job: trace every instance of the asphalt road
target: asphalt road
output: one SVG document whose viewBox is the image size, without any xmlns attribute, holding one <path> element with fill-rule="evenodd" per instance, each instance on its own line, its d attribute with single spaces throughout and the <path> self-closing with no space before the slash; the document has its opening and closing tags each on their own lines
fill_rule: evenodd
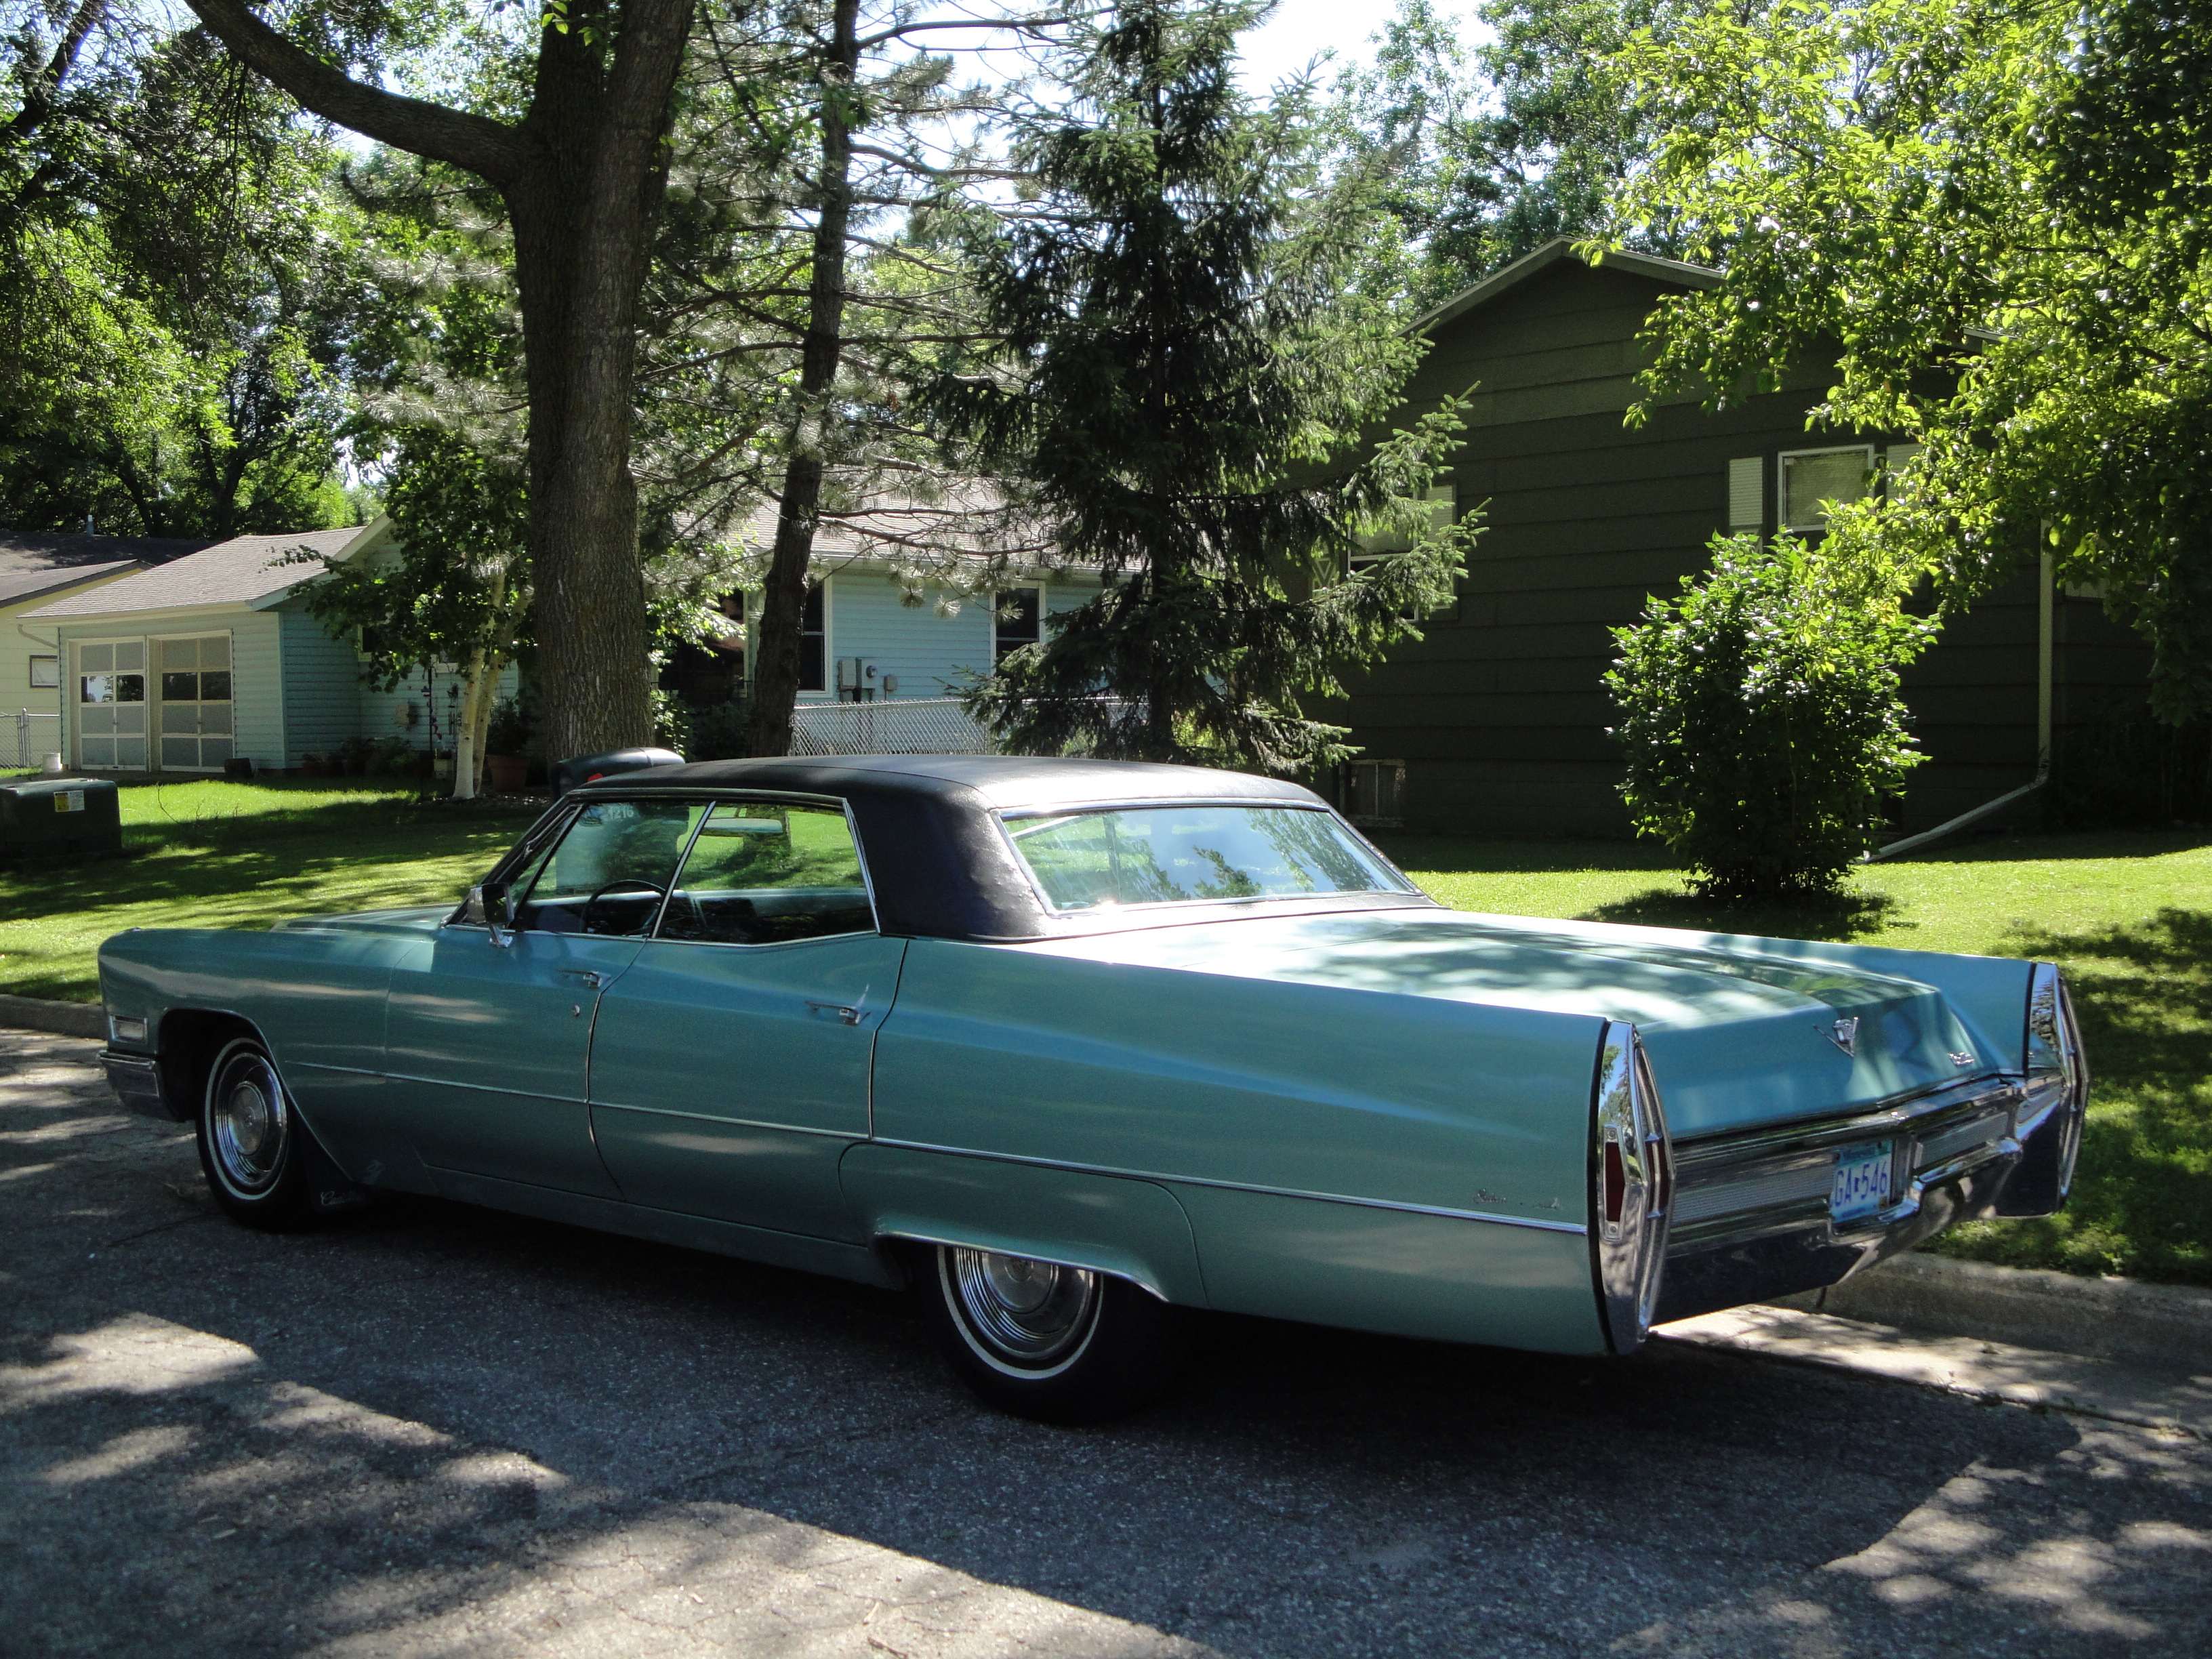
<svg viewBox="0 0 2212 1659">
<path fill-rule="evenodd" d="M 119 1114 L 90 1066 L 94 1043 L 0 1032 L 0 1654 L 119 1655 L 2053 1655 L 2212 1653 L 2212 1447 L 2192 1439 L 1662 1343 L 1631 1362 L 1578 1363 L 1223 1319 L 1183 1392 L 1143 1418 L 1098 1430 L 1055 1431 L 983 1413 L 948 1382 L 902 1301 L 890 1295 L 443 1204 L 407 1200 L 305 1237 L 264 1237 L 229 1225 L 204 1193 L 187 1132 Z"/>
</svg>

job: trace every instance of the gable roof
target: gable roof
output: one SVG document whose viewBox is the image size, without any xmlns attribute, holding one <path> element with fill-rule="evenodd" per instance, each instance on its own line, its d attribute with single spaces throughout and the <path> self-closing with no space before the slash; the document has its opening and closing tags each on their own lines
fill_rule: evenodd
<svg viewBox="0 0 2212 1659">
<path fill-rule="evenodd" d="M 1505 265 L 1417 319 L 1409 331 L 1416 334 L 1428 333 L 1523 283 L 1543 270 L 1572 256 L 1576 244 L 1573 239 L 1561 235 Z M 1719 285 L 1723 273 L 1710 267 L 1631 252 L 1611 250 L 1605 252 L 1596 269 L 1621 270 L 1684 288 L 1711 289 Z"/>
<path fill-rule="evenodd" d="M 323 531 L 239 537 L 89 592 L 70 596 L 28 614 L 40 620 L 230 605 L 265 608 L 320 573 L 320 563 L 284 563 L 286 556 L 301 548 L 327 559 L 346 559 L 380 535 L 390 521 L 383 517 L 372 525 Z"/>
<path fill-rule="evenodd" d="M 34 532 L 0 530 L 0 605 L 19 604 L 118 574 L 186 556 L 209 545 L 206 540 Z"/>
</svg>

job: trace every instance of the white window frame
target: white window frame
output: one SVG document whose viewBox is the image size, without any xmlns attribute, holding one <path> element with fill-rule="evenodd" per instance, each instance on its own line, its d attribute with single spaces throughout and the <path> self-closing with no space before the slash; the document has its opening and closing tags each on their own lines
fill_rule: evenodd
<svg viewBox="0 0 2212 1659">
<path fill-rule="evenodd" d="M 1776 509 L 1779 528 L 1800 534 L 1824 533 L 1827 523 L 1825 517 L 1810 522 L 1793 522 L 1790 520 L 1789 464 L 1796 459 L 1853 453 L 1864 457 L 1863 472 L 1870 476 L 1875 471 L 1875 447 L 1871 443 L 1826 445 L 1778 453 L 1776 468 Z M 1869 478 L 1869 495 L 1877 486 Z"/>
</svg>

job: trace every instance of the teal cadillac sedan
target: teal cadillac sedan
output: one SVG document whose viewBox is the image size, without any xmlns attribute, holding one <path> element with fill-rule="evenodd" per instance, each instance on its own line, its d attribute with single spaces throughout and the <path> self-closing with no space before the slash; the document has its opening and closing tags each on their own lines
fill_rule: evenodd
<svg viewBox="0 0 2212 1659">
<path fill-rule="evenodd" d="M 249 1226 L 295 1228 L 388 1190 L 425 1194 L 914 1291 L 954 1370 L 987 1401 L 1038 1419 L 1091 1420 L 1140 1406 L 1170 1384 L 1202 1310 L 1568 1354 L 1632 1354 L 1655 1323 L 1834 1283 L 1967 1217 L 2051 1213 L 2069 1191 L 2088 1078 L 2064 982 L 2045 963 L 1455 912 L 1431 902 L 1318 796 L 1292 783 L 1213 770 L 1066 759 L 896 756 L 670 765 L 598 780 L 564 796 L 456 907 L 287 920 L 268 931 L 131 930 L 101 948 L 108 1079 L 132 1107 L 195 1124 L 203 1171 L 222 1208 Z"/>
</svg>

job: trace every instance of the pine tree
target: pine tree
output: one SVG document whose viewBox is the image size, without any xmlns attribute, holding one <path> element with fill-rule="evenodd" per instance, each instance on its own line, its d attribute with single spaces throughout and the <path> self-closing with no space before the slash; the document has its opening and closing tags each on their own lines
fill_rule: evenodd
<svg viewBox="0 0 2212 1659">
<path fill-rule="evenodd" d="M 1010 654 L 970 695 L 970 706 L 1010 747 L 1299 771 L 1343 757 L 1342 730 L 1307 717 L 1300 698 L 1338 694 L 1341 670 L 1372 660 L 1422 612 L 1446 603 L 1474 525 L 1433 525 L 1424 495 L 1456 441 L 1456 403 L 1377 442 L 1376 430 L 1417 360 L 1419 348 L 1351 279 L 1374 215 L 1357 193 L 1319 190 L 1308 89 L 1295 86 L 1255 107 L 1234 86 L 1234 40 L 1263 8 L 1237 0 L 1131 0 L 1072 40 L 1059 106 L 1030 111 L 1015 144 L 1035 192 L 1008 229 L 977 246 L 981 309 L 999 345 L 991 360 L 953 365 L 922 393 L 941 427 L 1032 495 L 1068 562 L 1103 567 L 1109 580 L 1096 599 L 1052 620 L 1051 638 Z M 1362 560 L 1362 548 L 1395 544 L 1401 550 Z"/>
</svg>

